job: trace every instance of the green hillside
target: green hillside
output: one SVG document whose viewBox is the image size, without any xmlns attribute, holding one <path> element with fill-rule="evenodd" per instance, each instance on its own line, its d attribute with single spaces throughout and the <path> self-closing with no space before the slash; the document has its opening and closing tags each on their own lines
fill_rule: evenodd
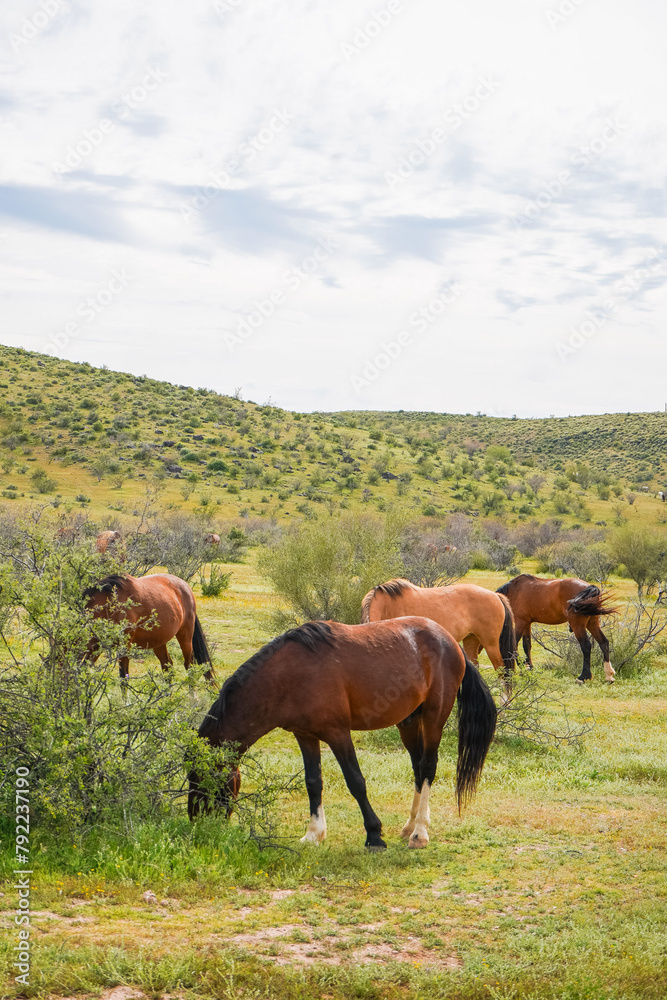
<svg viewBox="0 0 667 1000">
<path fill-rule="evenodd" d="M 60 497 L 62 501 L 85 507 L 108 519 L 133 511 L 148 482 L 161 490 L 165 507 L 210 513 L 216 518 L 271 516 L 281 521 L 302 516 L 313 518 L 339 508 L 386 510 L 391 503 L 436 520 L 454 511 L 505 520 L 561 518 L 563 525 L 613 523 L 632 507 L 632 516 L 654 523 L 662 519 L 663 506 L 655 495 L 667 482 L 666 415 L 661 413 L 605 415 L 523 420 L 470 415 L 402 412 L 299 413 L 219 394 L 61 360 L 6 346 L 0 350 L 0 493 L 7 503 L 16 498 Z"/>
</svg>

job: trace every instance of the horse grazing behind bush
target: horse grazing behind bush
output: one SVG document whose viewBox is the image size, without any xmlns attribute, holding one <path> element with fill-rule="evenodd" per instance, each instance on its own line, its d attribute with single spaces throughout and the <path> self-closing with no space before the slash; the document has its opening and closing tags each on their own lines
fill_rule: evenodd
<svg viewBox="0 0 667 1000">
<path fill-rule="evenodd" d="M 182 651 L 186 671 L 192 662 L 210 665 L 204 675 L 211 681 L 214 676 L 211 658 L 203 631 L 197 615 L 194 595 L 189 585 L 178 577 L 167 574 L 155 574 L 137 578 L 123 574 L 116 574 L 107 577 L 84 591 L 85 606 L 93 612 L 93 617 L 127 624 L 126 634 L 130 643 L 142 649 L 153 650 L 165 671 L 173 664 L 166 644 L 173 638 L 177 639 Z M 129 674 L 129 655 L 122 655 L 120 659 L 120 676 L 126 679 Z M 90 657 L 97 653 L 97 644 L 92 640 L 87 652 Z"/>
</svg>

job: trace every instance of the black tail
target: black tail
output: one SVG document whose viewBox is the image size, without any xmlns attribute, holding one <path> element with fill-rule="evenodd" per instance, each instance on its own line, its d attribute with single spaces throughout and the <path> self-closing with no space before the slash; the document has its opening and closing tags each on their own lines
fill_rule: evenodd
<svg viewBox="0 0 667 1000">
<path fill-rule="evenodd" d="M 592 584 L 584 589 L 572 599 L 567 602 L 568 609 L 579 615 L 590 616 L 608 615 L 617 613 L 618 608 L 609 604 L 612 599 L 611 595 L 603 595 L 599 587 Z"/>
<path fill-rule="evenodd" d="M 459 813 L 474 795 L 487 753 L 495 732 L 497 717 L 497 709 L 492 695 L 478 670 L 466 656 L 466 670 L 457 694 L 458 706 L 458 726 L 459 730 L 456 790 Z"/>
<path fill-rule="evenodd" d="M 211 657 L 201 625 L 197 616 L 195 616 L 195 621 L 192 644 L 193 644 L 193 659 L 196 664 L 208 664 L 212 666 L 212 662 Z"/>
<path fill-rule="evenodd" d="M 506 597 L 508 596 L 510 586 L 514 582 L 511 580 L 505 584 L 498 588 L 497 587 L 496 593 L 503 595 Z"/>
<path fill-rule="evenodd" d="M 510 604 L 505 596 L 501 594 L 501 598 L 505 607 L 505 617 L 503 626 L 499 640 L 499 644 L 501 655 L 505 664 L 505 680 L 509 682 L 516 665 L 517 653 L 517 642 L 514 618 Z"/>
</svg>

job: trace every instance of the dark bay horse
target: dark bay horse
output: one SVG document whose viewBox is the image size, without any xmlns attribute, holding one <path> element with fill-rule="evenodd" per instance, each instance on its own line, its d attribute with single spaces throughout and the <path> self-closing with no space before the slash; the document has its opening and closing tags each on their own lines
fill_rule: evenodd
<svg viewBox="0 0 667 1000">
<path fill-rule="evenodd" d="M 501 595 L 472 584 L 461 584 L 432 588 L 421 588 L 404 579 L 395 579 L 375 587 L 363 597 L 361 620 L 365 622 L 396 618 L 408 615 L 422 615 L 436 622 L 449 632 L 457 642 L 461 642 L 466 655 L 476 664 L 479 652 L 484 647 L 496 671 L 504 678 L 505 690 L 509 693 L 509 682 L 515 659 L 516 643 L 514 621 L 509 601 Z"/>
<path fill-rule="evenodd" d="M 529 574 L 521 574 L 499 588 L 498 593 L 505 595 L 511 604 L 515 619 L 517 641 L 522 638 L 528 666 L 532 669 L 531 650 L 531 623 L 551 624 L 555 625 L 567 622 L 578 641 L 583 653 L 584 665 L 578 680 L 581 684 L 592 677 L 590 665 L 592 645 L 588 631 L 597 642 L 603 654 L 605 678 L 611 684 L 614 680 L 615 672 L 610 662 L 610 648 L 608 640 L 600 626 L 599 620 L 601 616 L 615 614 L 618 609 L 610 605 L 611 597 L 602 594 L 601 589 L 577 578 L 545 580 Z"/>
<path fill-rule="evenodd" d="M 348 788 L 361 807 L 368 849 L 384 849 L 381 822 L 371 807 L 351 737 L 351 730 L 374 730 L 396 725 L 411 759 L 416 783 L 411 814 L 402 832 L 411 848 L 425 847 L 428 842 L 429 794 L 435 775 L 443 726 L 458 696 L 458 758 L 456 788 L 459 810 L 474 793 L 496 725 L 497 712 L 493 698 L 476 667 L 467 659 L 453 637 L 434 622 L 419 616 L 362 625 L 347 625 L 334 622 L 309 622 L 276 638 L 238 668 L 225 683 L 199 729 L 199 735 L 215 746 L 228 742 L 236 745 L 237 759 L 264 735 L 279 727 L 294 734 L 302 752 L 310 810 L 310 823 L 303 841 L 322 842 L 327 831 L 322 801 L 320 742 L 327 742 L 339 763 Z M 190 819 L 209 806 L 209 798 L 197 774 L 191 770 L 188 808 Z M 215 797 L 217 803 L 231 811 L 231 800 L 239 793 L 240 775 L 235 762 Z"/>
<path fill-rule="evenodd" d="M 194 595 L 188 584 L 176 576 L 165 574 L 155 574 L 137 578 L 124 574 L 110 575 L 84 591 L 85 606 L 92 611 L 94 617 L 127 624 L 126 633 L 129 643 L 142 649 L 152 649 L 165 671 L 173 664 L 166 644 L 175 636 L 181 648 L 186 670 L 194 660 L 198 664 L 210 664 L 205 676 L 209 679 L 214 677 L 209 650 L 197 615 Z M 120 659 L 120 676 L 127 679 L 129 672 L 129 655 L 122 655 Z M 94 655 L 96 648 L 93 640 L 88 651 L 89 655 Z"/>
</svg>

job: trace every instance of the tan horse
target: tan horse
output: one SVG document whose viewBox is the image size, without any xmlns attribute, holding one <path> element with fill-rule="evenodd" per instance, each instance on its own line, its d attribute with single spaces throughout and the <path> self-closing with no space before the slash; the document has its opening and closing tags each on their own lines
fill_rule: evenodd
<svg viewBox="0 0 667 1000">
<path fill-rule="evenodd" d="M 515 663 L 516 647 L 514 620 L 509 601 L 501 595 L 472 584 L 459 584 L 435 588 L 421 588 L 404 579 L 395 579 L 375 587 L 363 598 L 361 621 L 366 622 L 416 615 L 427 617 L 441 625 L 460 643 L 469 659 L 476 663 L 480 650 L 484 648 L 495 669 L 504 679 L 505 690 L 509 692 L 510 675 Z"/>
<path fill-rule="evenodd" d="M 186 670 L 194 662 L 198 664 L 210 664 L 205 676 L 211 681 L 214 675 L 211 658 L 196 610 L 195 598 L 189 585 L 178 577 L 167 574 L 155 574 L 137 578 L 125 574 L 109 576 L 84 592 L 86 607 L 93 611 L 93 617 L 120 623 L 127 622 L 126 635 L 129 643 L 141 649 L 153 650 L 165 671 L 173 664 L 167 646 L 170 639 L 176 638 L 181 648 Z M 119 661 L 121 678 L 127 678 L 129 673 L 129 655 L 122 655 Z M 93 639 L 87 651 L 93 657 L 98 649 Z"/>
</svg>

